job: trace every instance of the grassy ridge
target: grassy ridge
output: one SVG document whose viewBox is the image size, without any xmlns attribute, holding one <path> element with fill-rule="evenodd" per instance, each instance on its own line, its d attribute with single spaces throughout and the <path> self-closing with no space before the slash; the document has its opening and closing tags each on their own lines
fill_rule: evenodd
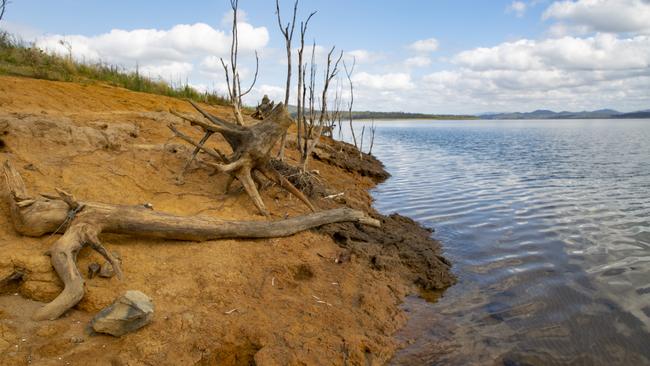
<svg viewBox="0 0 650 366">
<path fill-rule="evenodd" d="M 92 80 L 98 81 L 135 91 L 181 98 L 185 98 L 216 105 L 229 105 L 228 99 L 215 93 L 200 92 L 186 84 L 177 86 L 171 85 L 167 82 L 160 80 L 154 80 L 140 75 L 138 71 L 129 71 L 121 67 L 104 63 L 84 63 L 76 61 L 71 58 L 46 53 L 32 45 L 17 40 L 10 34 L 0 31 L 0 75 L 7 75 L 27 77 L 50 80 L 74 82 Z"/>
<path fill-rule="evenodd" d="M 443 115 L 435 114 L 416 113 L 402 112 L 384 112 L 362 111 L 352 111 L 352 119 L 374 119 L 378 120 L 385 119 L 419 119 L 442 120 L 474 120 L 479 118 L 472 115 L 451 115 L 441 114 Z M 344 117 L 348 115 L 343 112 Z"/>
</svg>

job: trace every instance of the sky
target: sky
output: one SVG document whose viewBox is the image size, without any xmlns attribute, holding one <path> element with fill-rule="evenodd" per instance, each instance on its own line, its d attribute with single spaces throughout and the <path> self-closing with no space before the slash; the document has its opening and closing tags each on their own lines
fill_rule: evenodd
<svg viewBox="0 0 650 366">
<path fill-rule="evenodd" d="M 316 45 L 317 79 L 322 83 L 326 54 L 334 45 L 349 67 L 354 62 L 354 110 L 395 111 L 454 114 L 469 114 L 543 109 L 580 111 L 607 108 L 630 111 L 650 109 L 650 0 L 579 0 L 563 1 L 541 0 L 504 1 L 498 0 L 393 0 L 300 0 L 298 24 L 314 11 L 305 39 L 310 54 L 312 44 Z M 86 62 L 107 62 L 175 83 L 187 83 L 199 89 L 227 93 L 220 58 L 229 59 L 232 14 L 229 0 L 150 1 L 100 0 L 12 0 L 0 27 L 47 51 L 67 55 Z M 243 88 L 251 81 L 255 68 L 255 50 L 260 56 L 259 79 L 245 102 L 253 105 L 265 94 L 277 101 L 283 100 L 287 61 L 284 40 L 277 23 L 274 0 L 240 0 L 239 30 L 240 58 L 239 65 Z M 330 101 L 338 88 L 346 105 L 349 96 L 347 80 L 342 67 L 330 90 Z M 282 22 L 290 21 L 294 0 L 280 0 Z M 298 48 L 299 32 L 296 28 L 293 47 Z M 295 92 L 292 88 L 291 104 L 295 104 Z M 292 84 L 295 90 L 296 59 Z"/>
</svg>

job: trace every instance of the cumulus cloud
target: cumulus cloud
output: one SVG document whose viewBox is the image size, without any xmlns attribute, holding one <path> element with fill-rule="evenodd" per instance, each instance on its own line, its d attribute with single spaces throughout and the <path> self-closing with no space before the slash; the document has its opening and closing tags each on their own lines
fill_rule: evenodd
<svg viewBox="0 0 650 366">
<path fill-rule="evenodd" d="M 592 31 L 599 32 L 622 33 L 626 32 L 643 33 L 647 34 L 650 33 L 650 1 L 646 0 L 579 0 L 575 1 L 557 1 L 550 5 L 543 14 L 543 19 L 553 19 L 570 23 L 574 25 L 584 27 Z"/>
<path fill-rule="evenodd" d="M 425 67 L 430 65 L 432 60 L 428 57 L 422 56 L 414 56 L 416 57 L 407 58 L 404 62 L 404 64 L 408 67 Z"/>
<path fill-rule="evenodd" d="M 256 102 L 261 100 L 264 95 L 267 95 L 271 100 L 280 101 L 284 101 L 285 92 L 285 88 L 280 86 L 265 84 L 257 86 L 251 91 L 251 97 L 250 99 Z"/>
<path fill-rule="evenodd" d="M 527 5 L 525 2 L 519 1 L 514 1 L 506 8 L 506 12 L 510 13 L 514 13 L 517 17 L 522 17 L 524 16 L 527 9 Z"/>
<path fill-rule="evenodd" d="M 354 50 L 347 52 L 348 57 L 349 56 L 354 57 L 357 63 L 366 63 L 371 61 L 374 59 L 374 55 L 372 55 L 369 51 L 361 49 L 356 49 L 358 50 Z"/>
<path fill-rule="evenodd" d="M 355 87 L 372 89 L 375 90 L 407 90 L 411 89 L 415 86 L 412 81 L 409 73 L 397 73 L 375 74 L 364 72 L 360 72 L 353 75 L 353 82 L 355 83 Z"/>
<path fill-rule="evenodd" d="M 640 35 L 627 38 L 601 33 L 591 37 L 567 37 L 537 41 L 525 39 L 514 42 L 506 42 L 490 48 L 478 48 L 461 52 L 452 59 L 458 68 L 428 74 L 418 83 L 420 90 L 432 100 L 448 101 L 447 109 L 455 105 L 471 112 L 490 110 L 521 110 L 541 108 L 572 109 L 592 109 L 615 105 L 620 108 L 639 109 L 647 108 L 648 96 L 650 92 L 650 36 Z"/>
<path fill-rule="evenodd" d="M 166 30 L 152 29 L 140 29 L 130 30 L 114 29 L 109 32 L 93 36 L 79 35 L 44 35 L 36 37 L 35 46 L 45 51 L 66 56 L 70 53 L 77 60 L 87 62 L 104 62 L 120 65 L 132 70 L 138 65 L 141 74 L 154 78 L 158 78 L 175 83 L 189 81 L 207 91 L 207 84 L 212 84 L 215 91 L 226 92 L 220 57 L 229 60 L 231 37 L 230 30 L 226 31 L 216 29 L 205 23 L 180 24 Z M 251 59 L 254 67 L 254 50 L 263 50 L 269 42 L 269 31 L 264 27 L 256 27 L 246 22 L 244 16 L 240 15 L 238 26 L 240 63 L 239 71 L 243 83 L 253 73 L 247 66 Z M 223 20 L 231 19 L 232 15 L 227 13 Z"/>
<path fill-rule="evenodd" d="M 172 62 L 159 65 L 148 64 L 138 69 L 141 74 L 155 79 L 156 78 L 170 81 L 181 82 L 185 82 L 193 68 L 192 63 L 182 62 Z"/>
<path fill-rule="evenodd" d="M 531 70 L 549 69 L 558 68 L 572 70 L 646 69 L 650 67 L 650 36 L 641 35 L 630 38 L 619 38 L 610 34 L 599 34 L 595 36 L 586 38 L 568 37 L 538 41 L 524 39 L 514 42 L 507 42 L 491 48 L 479 48 L 461 52 L 453 60 L 460 65 L 479 70 L 496 69 Z"/>
<path fill-rule="evenodd" d="M 409 48 L 414 51 L 424 53 L 433 52 L 437 50 L 439 46 L 438 40 L 434 38 L 427 39 L 421 40 L 416 41 L 409 45 Z"/>
<path fill-rule="evenodd" d="M 72 35 L 67 36 L 59 35 L 48 35 L 37 39 L 36 46 L 47 51 L 62 54 L 67 54 L 68 50 L 59 43 L 63 39 L 70 45 L 74 56 L 79 59 L 85 59 L 91 61 L 123 62 L 172 61 L 185 61 L 190 57 L 206 54 L 226 55 L 229 51 L 230 43 L 230 35 L 221 30 L 217 30 L 204 23 L 197 23 L 191 25 L 179 24 L 168 30 L 147 29 L 125 30 L 116 29 L 104 34 L 94 36 Z M 265 27 L 256 28 L 246 22 L 238 25 L 240 52 L 246 53 L 266 46 L 269 40 L 269 34 Z"/>
</svg>

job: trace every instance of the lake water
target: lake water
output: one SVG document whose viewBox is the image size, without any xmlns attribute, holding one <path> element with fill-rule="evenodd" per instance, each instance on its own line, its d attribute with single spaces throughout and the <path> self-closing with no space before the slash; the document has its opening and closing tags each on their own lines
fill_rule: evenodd
<svg viewBox="0 0 650 366">
<path fill-rule="evenodd" d="M 373 153 L 384 162 L 392 177 L 373 191 L 376 209 L 384 213 L 399 212 L 435 229 L 434 237 L 440 240 L 460 282 L 445 292 L 439 302 L 432 304 L 413 298 L 404 304 L 411 317 L 408 325 L 398 336 L 411 344 L 395 357 L 394 364 L 491 365 L 637 365 L 650 364 L 650 120 L 546 120 L 542 121 L 434 121 L 378 122 Z"/>
</svg>

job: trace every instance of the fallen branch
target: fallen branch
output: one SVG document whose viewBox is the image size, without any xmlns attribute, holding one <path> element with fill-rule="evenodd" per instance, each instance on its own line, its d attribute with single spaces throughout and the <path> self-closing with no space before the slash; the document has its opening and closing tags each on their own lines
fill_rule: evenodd
<svg viewBox="0 0 650 366">
<path fill-rule="evenodd" d="M 64 234 L 56 241 L 48 251 L 53 267 L 64 284 L 64 288 L 57 298 L 37 311 L 33 318 L 37 320 L 56 319 L 80 301 L 84 295 L 84 281 L 76 265 L 77 253 L 87 245 L 99 252 L 112 265 L 119 278 L 121 274 L 119 263 L 102 245 L 98 237 L 100 233 L 115 233 L 177 240 L 198 241 L 231 238 L 264 238 L 290 236 L 301 231 L 331 223 L 351 221 L 379 227 L 379 222 L 360 211 L 344 208 L 317 212 L 284 220 L 270 221 L 230 221 L 201 216 L 187 217 L 158 212 L 140 205 L 136 206 L 125 206 L 91 202 L 80 202 L 68 193 L 60 191 L 58 196 L 43 195 L 37 196 L 29 196 L 21 176 L 8 160 L 4 164 L 4 174 L 8 192 L 8 202 L 14 227 L 22 235 L 38 237 L 47 234 L 65 230 Z"/>
</svg>

